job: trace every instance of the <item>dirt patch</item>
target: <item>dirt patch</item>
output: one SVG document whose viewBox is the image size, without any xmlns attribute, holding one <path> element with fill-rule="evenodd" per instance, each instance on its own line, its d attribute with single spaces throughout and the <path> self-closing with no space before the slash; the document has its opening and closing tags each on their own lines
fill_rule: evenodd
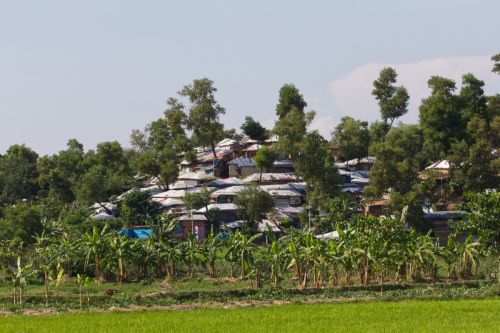
<svg viewBox="0 0 500 333">
<path fill-rule="evenodd" d="M 210 308 L 228 309 L 254 307 L 263 307 L 284 305 L 291 304 L 309 304 L 332 303 L 347 303 L 363 301 L 372 301 L 376 299 L 375 297 L 365 297 L 363 298 L 323 298 L 319 299 L 311 298 L 305 298 L 301 300 L 293 300 L 251 301 L 232 301 L 223 303 L 221 302 L 194 303 L 185 304 L 144 306 L 135 305 L 131 305 L 127 307 L 117 307 L 113 306 L 108 308 L 91 308 L 86 310 L 72 309 L 62 312 L 52 308 L 42 309 L 26 309 L 15 313 L 8 311 L 0 311 L 0 317 L 20 315 L 32 316 L 49 315 L 55 315 L 63 313 L 84 313 L 88 312 L 97 313 L 113 312 L 122 313 L 149 311 L 185 311 Z"/>
</svg>

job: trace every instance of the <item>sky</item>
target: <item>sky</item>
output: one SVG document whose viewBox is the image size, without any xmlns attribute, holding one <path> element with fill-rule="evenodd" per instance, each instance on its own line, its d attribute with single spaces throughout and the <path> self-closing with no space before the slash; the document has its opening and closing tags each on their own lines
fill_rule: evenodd
<svg viewBox="0 0 500 333">
<path fill-rule="evenodd" d="M 215 82 L 217 101 L 227 110 L 222 119 L 226 128 L 238 128 L 248 114 L 269 127 L 273 126 L 279 89 L 285 83 L 293 83 L 300 89 L 308 104 L 308 110 L 316 110 L 317 116 L 311 127 L 330 139 L 330 133 L 342 117 L 347 115 L 372 122 L 379 117 L 377 106 L 371 94 L 371 86 L 383 66 L 393 66 L 399 74 L 399 83 L 407 87 L 410 95 L 409 112 L 401 120 L 408 123 L 418 121 L 418 104 L 429 93 L 427 82 L 431 75 L 441 75 L 457 80 L 458 87 L 463 73 L 471 72 L 484 81 L 486 94 L 500 93 L 500 77 L 491 73 L 491 55 L 500 52 L 498 41 L 500 30 L 500 0 L 340 1 L 260 1 L 180 1 L 74 0 L 14 1 L 0 0 L 0 155 L 12 144 L 25 144 L 41 154 L 52 154 L 64 149 L 68 139 L 75 138 L 92 150 L 98 142 L 116 140 L 128 147 L 131 129 L 142 128 L 161 116 L 166 107 L 166 100 L 194 79 L 207 77 Z"/>
</svg>

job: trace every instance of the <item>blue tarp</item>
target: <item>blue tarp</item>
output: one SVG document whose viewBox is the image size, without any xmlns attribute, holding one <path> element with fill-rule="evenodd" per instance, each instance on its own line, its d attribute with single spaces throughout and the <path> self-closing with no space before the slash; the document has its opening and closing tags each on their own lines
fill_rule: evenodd
<svg viewBox="0 0 500 333">
<path fill-rule="evenodd" d="M 146 239 L 151 237 L 152 235 L 152 229 L 150 228 L 135 228 L 133 229 L 123 229 L 118 232 L 122 235 L 125 235 L 129 238 Z"/>
</svg>

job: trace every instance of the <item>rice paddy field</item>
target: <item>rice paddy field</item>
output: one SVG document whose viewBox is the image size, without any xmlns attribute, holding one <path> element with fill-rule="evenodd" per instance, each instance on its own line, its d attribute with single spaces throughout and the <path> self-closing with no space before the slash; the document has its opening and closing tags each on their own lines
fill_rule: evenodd
<svg viewBox="0 0 500 333">
<path fill-rule="evenodd" d="M 225 308 L 202 308 L 191 310 L 123 312 L 94 312 L 64 313 L 45 315 L 16 315 L 0 318 L 0 332 L 7 332 L 183 332 L 291 332 L 476 332 L 500 332 L 500 297 L 477 299 L 419 301 L 417 300 L 394 302 L 368 302 L 321 304 L 292 304 L 255 307 Z"/>
</svg>

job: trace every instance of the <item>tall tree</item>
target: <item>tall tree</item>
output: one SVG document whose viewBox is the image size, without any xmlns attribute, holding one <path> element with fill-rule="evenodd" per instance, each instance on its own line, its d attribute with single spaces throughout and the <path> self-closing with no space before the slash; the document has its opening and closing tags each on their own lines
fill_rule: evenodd
<svg viewBox="0 0 500 333">
<path fill-rule="evenodd" d="M 462 76 L 462 87 L 460 91 L 460 96 L 462 104 L 463 110 L 464 124 L 466 124 L 474 117 L 478 117 L 484 119 L 488 122 L 491 121 L 488 113 L 487 100 L 483 89 L 484 85 L 484 81 L 477 79 L 473 74 L 469 73 Z"/>
<path fill-rule="evenodd" d="M 22 199 L 29 199 L 36 195 L 39 187 L 37 181 L 37 171 L 36 166 L 38 154 L 24 145 L 14 145 L 9 148 L 4 156 L 0 157 L 0 205 L 15 202 Z"/>
<path fill-rule="evenodd" d="M 417 172 L 424 166 L 423 159 L 421 152 L 423 144 L 423 135 L 421 129 L 416 125 L 401 125 L 392 129 L 388 134 L 384 142 L 373 145 L 370 153 L 376 157 L 376 161 L 370 172 L 370 177 L 371 183 L 367 191 L 377 198 L 390 189 L 405 194 L 409 192 L 417 182 Z"/>
<path fill-rule="evenodd" d="M 373 82 L 373 86 L 372 95 L 374 95 L 379 104 L 381 116 L 386 128 L 386 133 L 390 130 L 395 120 L 407 113 L 409 96 L 405 87 L 401 86 L 395 86 L 397 75 L 396 71 L 390 67 L 385 67 L 380 73 L 378 79 Z"/>
<path fill-rule="evenodd" d="M 252 140 L 254 140 L 260 143 L 264 141 L 268 138 L 268 134 L 266 129 L 257 121 L 256 121 L 251 117 L 247 116 L 244 123 L 242 124 L 241 129 L 246 136 Z"/>
<path fill-rule="evenodd" d="M 314 117 L 315 113 L 312 111 L 305 114 L 295 107 L 294 107 L 281 118 L 277 120 L 273 131 L 278 137 L 277 150 L 282 154 L 295 158 L 298 152 L 300 142 L 302 141 L 307 132 L 307 126 L 310 124 Z"/>
<path fill-rule="evenodd" d="M 450 149 L 452 142 L 463 139 L 465 127 L 462 120 L 460 97 L 454 94 L 456 87 L 455 82 L 449 79 L 437 76 L 433 76 L 427 83 L 431 89 L 431 94 L 428 98 L 423 99 L 419 109 L 420 113 L 420 123 L 423 130 L 424 140 L 424 150 L 428 159 L 432 161 L 443 158 Z"/>
<path fill-rule="evenodd" d="M 222 139 L 223 133 L 223 126 L 219 118 L 221 114 L 225 114 L 225 109 L 219 105 L 215 98 L 215 94 L 217 90 L 214 86 L 214 82 L 206 78 L 194 80 L 192 84 L 185 86 L 178 94 L 188 97 L 191 104 L 189 111 L 188 128 L 193 130 L 193 135 L 199 145 L 208 143 L 211 146 L 214 157 L 216 157 L 215 145 L 218 140 Z"/>
<path fill-rule="evenodd" d="M 368 123 L 363 121 L 353 119 L 353 118 L 347 116 L 342 118 L 340 123 L 336 127 L 332 134 L 334 142 L 337 142 L 340 157 L 346 160 L 368 156 L 368 149 L 370 141 L 370 134 L 368 128 Z"/>
<path fill-rule="evenodd" d="M 19 202 L 14 205 L 6 207 L 3 212 L 4 216 L 0 221 L 0 239 L 7 241 L 10 241 L 16 238 L 21 239 L 25 245 L 30 245 L 35 241 L 34 236 L 41 233 L 43 229 L 42 220 L 39 209 L 35 206 L 31 206 L 21 202 Z"/>
<path fill-rule="evenodd" d="M 276 113 L 280 119 L 290 112 L 295 107 L 299 112 L 304 113 L 304 110 L 307 104 L 299 90 L 292 84 L 285 84 L 280 88 L 279 95 L 279 101 L 276 107 Z"/>
<path fill-rule="evenodd" d="M 340 187 L 341 179 L 337 169 L 334 165 L 332 160 L 332 156 L 327 146 L 327 142 L 317 131 L 313 131 L 305 136 L 303 140 L 300 144 L 297 156 L 294 160 L 295 171 L 305 180 L 307 187 L 307 198 L 311 206 L 315 208 L 320 207 L 322 202 L 326 199 L 338 194 Z"/>
</svg>

